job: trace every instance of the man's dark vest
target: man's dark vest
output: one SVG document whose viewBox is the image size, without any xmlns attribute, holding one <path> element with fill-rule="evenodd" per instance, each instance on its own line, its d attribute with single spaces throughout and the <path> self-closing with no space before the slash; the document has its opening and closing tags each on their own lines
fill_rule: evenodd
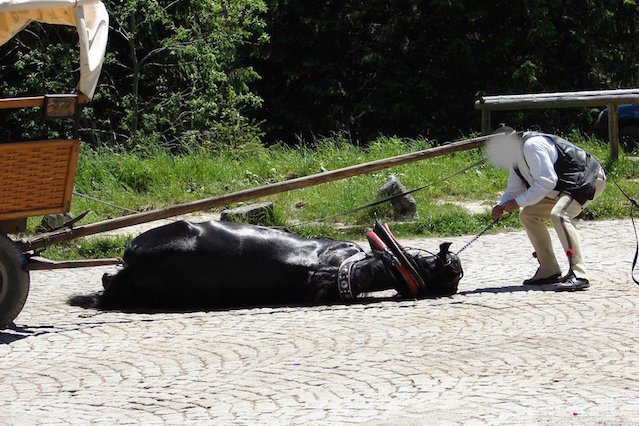
<svg viewBox="0 0 639 426">
<path fill-rule="evenodd" d="M 541 136 L 553 142 L 557 148 L 558 156 L 557 160 L 554 164 L 554 169 L 557 175 L 558 179 L 557 183 L 554 189 L 561 193 L 568 193 L 577 201 L 582 205 L 594 198 L 597 177 L 601 167 L 599 163 L 592 155 L 568 141 L 555 135 L 546 134 L 537 132 L 527 132 L 522 135 L 523 142 L 533 137 Z M 528 187 L 531 185 L 524 179 L 519 170 L 515 168 L 517 174 Z"/>
</svg>

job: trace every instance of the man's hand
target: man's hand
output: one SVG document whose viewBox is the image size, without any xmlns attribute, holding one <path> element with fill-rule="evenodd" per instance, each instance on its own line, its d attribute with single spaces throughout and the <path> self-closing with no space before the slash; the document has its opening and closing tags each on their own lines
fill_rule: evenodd
<svg viewBox="0 0 639 426">
<path fill-rule="evenodd" d="M 506 212 L 511 213 L 519 209 L 520 207 L 517 202 L 513 199 L 512 199 L 505 202 L 501 205 L 495 205 L 492 210 L 492 218 L 493 222 L 499 221 Z"/>
<path fill-rule="evenodd" d="M 505 202 L 501 205 L 502 209 L 506 212 L 511 213 L 519 209 L 520 206 L 518 204 L 514 199 L 512 199 Z"/>
</svg>

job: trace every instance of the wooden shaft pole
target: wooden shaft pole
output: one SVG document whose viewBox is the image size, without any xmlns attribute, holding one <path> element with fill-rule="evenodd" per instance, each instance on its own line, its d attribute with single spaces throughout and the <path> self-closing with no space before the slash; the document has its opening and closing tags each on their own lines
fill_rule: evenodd
<svg viewBox="0 0 639 426">
<path fill-rule="evenodd" d="M 612 103 L 608 105 L 608 129 L 609 133 L 610 155 L 612 160 L 617 160 L 618 158 L 619 143 L 618 120 L 618 115 L 617 104 Z"/>
<path fill-rule="evenodd" d="M 489 136 L 476 137 L 420 151 L 343 168 L 253 188 L 151 211 L 138 213 L 69 229 L 64 229 L 31 237 L 17 242 L 23 251 L 27 251 L 42 248 L 57 243 L 139 224 L 204 210 L 225 205 L 254 199 L 275 194 L 373 172 L 401 165 L 480 147 Z"/>
<path fill-rule="evenodd" d="M 122 259 L 117 258 L 95 259 L 82 260 L 62 261 L 52 261 L 48 259 L 34 256 L 29 258 L 26 265 L 26 269 L 30 271 L 39 270 L 67 269 L 100 266 L 106 266 L 119 265 L 123 263 Z"/>
</svg>

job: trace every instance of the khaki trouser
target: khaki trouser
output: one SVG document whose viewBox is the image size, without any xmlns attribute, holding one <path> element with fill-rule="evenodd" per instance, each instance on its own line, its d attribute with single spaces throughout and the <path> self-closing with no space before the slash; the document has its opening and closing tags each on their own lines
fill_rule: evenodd
<svg viewBox="0 0 639 426">
<path fill-rule="evenodd" d="M 546 223 L 550 218 L 563 247 L 565 253 L 572 253 L 568 257 L 570 268 L 577 278 L 584 278 L 588 280 L 588 276 L 578 235 L 573 219 L 580 214 L 590 201 L 586 202 L 583 206 L 576 201 L 568 194 L 561 194 L 558 199 L 545 198 L 535 205 L 525 207 L 520 213 L 520 221 L 524 226 L 536 253 L 540 266 L 534 278 L 545 278 L 561 272 L 560 268 L 554 253 L 549 232 Z M 601 170 L 596 183 L 595 200 L 603 191 L 606 184 L 605 174 Z"/>
</svg>

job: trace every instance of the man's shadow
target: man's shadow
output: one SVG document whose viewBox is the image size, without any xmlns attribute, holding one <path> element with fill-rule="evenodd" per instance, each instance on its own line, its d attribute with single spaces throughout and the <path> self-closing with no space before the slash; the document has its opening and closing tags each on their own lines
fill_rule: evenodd
<svg viewBox="0 0 639 426">
<path fill-rule="evenodd" d="M 461 291 L 456 294 L 461 295 L 467 295 L 485 293 L 491 293 L 495 294 L 502 293 L 529 292 L 527 291 L 553 292 L 556 290 L 556 286 L 554 284 L 540 285 L 528 285 L 518 284 L 516 285 L 512 285 L 489 287 L 479 288 L 472 290 L 465 291 Z"/>
</svg>

